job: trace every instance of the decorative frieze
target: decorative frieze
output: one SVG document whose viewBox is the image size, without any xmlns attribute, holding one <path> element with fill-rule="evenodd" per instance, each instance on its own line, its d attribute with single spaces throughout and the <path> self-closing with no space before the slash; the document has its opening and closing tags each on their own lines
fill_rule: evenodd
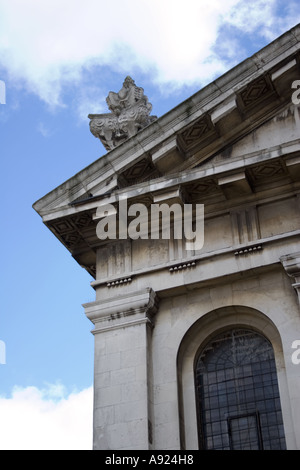
<svg viewBox="0 0 300 470">
<path fill-rule="evenodd" d="M 118 183 L 120 187 L 126 187 L 146 181 L 160 177 L 160 173 L 154 165 L 151 159 L 146 157 L 137 162 L 137 163 L 130 167 L 119 175 L 118 179 Z"/>
<path fill-rule="evenodd" d="M 247 170 L 247 174 L 253 184 L 257 186 L 257 185 L 266 184 L 266 182 L 272 182 L 280 179 L 284 177 L 288 176 L 288 171 L 286 167 L 283 162 L 280 159 L 269 161 L 262 163 L 253 166 Z"/>
<path fill-rule="evenodd" d="M 107 287 L 115 287 L 119 286 L 126 285 L 132 282 L 132 277 L 126 277 L 128 278 L 115 279 L 117 280 L 107 282 Z"/>
<path fill-rule="evenodd" d="M 267 74 L 263 76 L 259 77 L 255 80 L 246 86 L 239 94 L 239 102 L 242 108 L 248 111 L 258 105 L 261 105 L 261 102 L 276 95 L 272 82 Z"/>
<path fill-rule="evenodd" d="M 255 246 L 251 246 L 242 248 L 235 251 L 234 250 L 234 255 L 238 257 L 239 256 L 241 256 L 249 254 L 253 254 L 263 250 L 263 246 L 261 245 L 257 245 Z"/>
<path fill-rule="evenodd" d="M 169 268 L 169 272 L 172 273 L 180 272 L 180 271 L 188 269 L 193 268 L 196 266 L 196 262 L 194 261 L 190 262 L 188 262 L 176 265 Z"/>
<path fill-rule="evenodd" d="M 201 147 L 209 142 L 214 138 L 216 138 L 217 133 L 209 115 L 204 115 L 193 124 L 186 129 L 178 135 L 178 142 L 181 148 L 182 148 L 186 151 L 196 150 L 196 149 Z"/>
</svg>

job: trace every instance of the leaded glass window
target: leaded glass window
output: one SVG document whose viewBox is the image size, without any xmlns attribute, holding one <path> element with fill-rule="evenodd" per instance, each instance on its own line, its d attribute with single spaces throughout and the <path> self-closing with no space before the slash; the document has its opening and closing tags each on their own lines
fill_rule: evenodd
<svg viewBox="0 0 300 470">
<path fill-rule="evenodd" d="M 199 436 L 199 445 L 201 449 L 240 450 L 253 450 L 264 449 L 281 450 L 286 448 L 275 360 L 272 345 L 265 337 L 251 330 L 239 329 L 233 329 L 217 336 L 207 344 L 198 357 L 195 370 Z"/>
</svg>

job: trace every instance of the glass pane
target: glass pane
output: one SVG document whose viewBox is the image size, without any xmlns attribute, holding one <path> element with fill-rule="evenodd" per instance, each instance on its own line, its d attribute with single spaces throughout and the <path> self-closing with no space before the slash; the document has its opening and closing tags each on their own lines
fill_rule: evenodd
<svg viewBox="0 0 300 470">
<path fill-rule="evenodd" d="M 272 346 L 266 338 L 259 334 L 250 330 L 240 329 L 234 329 L 217 336 L 202 351 L 197 362 L 195 373 L 199 416 L 199 435 L 200 447 L 206 449 L 250 448 L 279 449 L 285 449 L 285 443 L 275 360 Z"/>
<path fill-rule="evenodd" d="M 261 438 L 259 430 L 258 416 L 255 414 L 234 418 L 230 418 L 228 422 L 230 439 L 230 446 L 232 450 L 261 450 L 262 448 Z"/>
</svg>

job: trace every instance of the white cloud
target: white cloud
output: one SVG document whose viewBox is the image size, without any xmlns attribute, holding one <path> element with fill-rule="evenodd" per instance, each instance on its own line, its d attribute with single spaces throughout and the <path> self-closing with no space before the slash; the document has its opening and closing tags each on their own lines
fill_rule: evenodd
<svg viewBox="0 0 300 470">
<path fill-rule="evenodd" d="M 295 23 L 299 14 L 296 3 L 290 1 L 290 8 L 286 7 L 285 18 L 279 18 L 276 9 L 280 0 L 216 0 L 185 0 L 184 4 L 179 0 L 109 0 L 42 0 L 2 0 L 0 6 L 0 63 L 9 70 L 11 80 L 21 83 L 49 104 L 56 106 L 61 105 L 61 91 L 65 84 L 79 84 L 82 79 L 82 71 L 97 65 L 109 65 L 120 72 L 129 73 L 135 67 L 151 72 L 157 83 L 175 83 L 179 86 L 186 84 L 206 82 L 217 74 L 224 72 L 227 66 L 214 51 L 221 25 L 229 24 L 244 32 L 256 32 L 267 37 L 276 36 Z M 96 85 L 84 83 L 85 87 Z"/>
<path fill-rule="evenodd" d="M 244 32 L 249 33 L 256 31 L 262 36 L 271 41 L 291 27 L 297 24 L 300 20 L 300 16 L 298 3 L 293 0 L 284 3 L 277 0 L 254 0 L 250 2 L 245 2 L 241 1 L 230 10 L 224 17 L 224 21 L 234 26 Z"/>
<path fill-rule="evenodd" d="M 88 85 L 90 86 L 83 87 L 78 91 L 74 100 L 74 103 L 76 107 L 79 118 L 86 122 L 88 114 L 93 114 L 104 113 L 109 112 L 106 103 L 106 97 L 108 93 L 106 89 L 106 94 L 104 94 L 102 90 L 92 85 Z"/>
<path fill-rule="evenodd" d="M 52 135 L 52 131 L 42 122 L 39 122 L 37 125 L 37 129 L 40 134 L 45 138 L 47 138 L 51 136 Z"/>
<path fill-rule="evenodd" d="M 0 435 L 0 450 L 92 450 L 92 433 L 93 387 L 67 395 L 62 384 L 50 385 L 41 390 L 35 387 L 14 388 L 11 398 L 0 398 L 0 414 L 1 418 Z"/>
<path fill-rule="evenodd" d="M 264 26 L 265 28 L 269 27 L 273 24 L 274 20 L 274 16 L 273 12 L 275 8 L 277 1 L 275 0 L 255 0 L 252 2 L 243 3 L 243 5 L 239 4 L 232 9 L 226 16 L 226 20 L 237 28 L 246 32 L 250 32 L 259 27 Z"/>
</svg>

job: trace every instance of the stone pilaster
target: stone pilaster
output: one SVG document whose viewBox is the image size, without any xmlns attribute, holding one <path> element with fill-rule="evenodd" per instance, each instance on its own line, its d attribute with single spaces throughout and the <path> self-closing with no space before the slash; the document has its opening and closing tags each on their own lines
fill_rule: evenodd
<svg viewBox="0 0 300 470">
<path fill-rule="evenodd" d="M 281 257 L 281 262 L 285 270 L 289 277 L 291 277 L 293 281 L 293 284 L 292 284 L 296 291 L 298 296 L 299 306 L 300 304 L 300 252 L 295 253 L 291 254 Z"/>
<path fill-rule="evenodd" d="M 152 382 L 150 341 L 153 324 L 152 320 L 157 310 L 158 303 L 156 294 L 150 288 L 145 290 L 110 299 L 99 301 L 84 305 L 86 315 L 95 325 L 93 332 L 95 339 L 94 388 L 94 449 L 118 450 L 151 449 L 152 445 L 152 433 L 151 386 Z"/>
</svg>

